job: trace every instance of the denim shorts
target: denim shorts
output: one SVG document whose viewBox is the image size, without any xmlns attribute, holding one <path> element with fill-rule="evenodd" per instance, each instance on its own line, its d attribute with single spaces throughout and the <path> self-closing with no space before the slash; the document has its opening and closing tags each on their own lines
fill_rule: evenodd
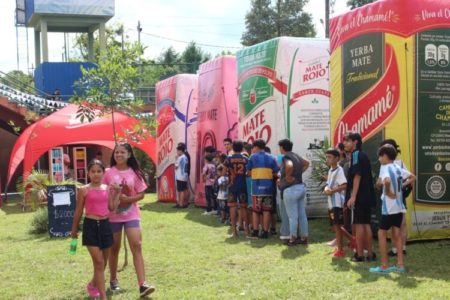
<svg viewBox="0 0 450 300">
<path fill-rule="evenodd" d="M 129 220 L 131 221 L 121 222 L 110 222 L 111 229 L 113 233 L 116 233 L 122 231 L 122 228 L 126 228 L 124 229 L 131 228 L 140 228 L 140 220 Z"/>
</svg>

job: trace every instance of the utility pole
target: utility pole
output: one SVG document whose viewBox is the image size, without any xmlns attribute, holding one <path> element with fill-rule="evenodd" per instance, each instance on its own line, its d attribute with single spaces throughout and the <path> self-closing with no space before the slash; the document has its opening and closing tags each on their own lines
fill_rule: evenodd
<svg viewBox="0 0 450 300">
<path fill-rule="evenodd" d="M 140 47 L 141 45 L 141 36 L 142 28 L 139 20 L 138 22 L 137 28 L 138 36 L 138 43 Z"/>
</svg>

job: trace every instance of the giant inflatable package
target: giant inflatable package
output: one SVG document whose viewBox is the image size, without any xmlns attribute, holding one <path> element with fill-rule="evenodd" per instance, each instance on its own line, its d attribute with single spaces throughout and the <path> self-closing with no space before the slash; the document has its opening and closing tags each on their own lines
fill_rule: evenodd
<svg viewBox="0 0 450 300">
<path fill-rule="evenodd" d="M 197 75 L 185 74 L 180 74 L 161 81 L 156 84 L 156 116 L 158 124 L 157 131 L 157 159 L 156 168 L 158 199 L 165 202 L 176 202 L 175 165 L 177 155 L 176 146 L 181 142 L 186 144 L 189 153 L 196 153 L 197 143 L 197 126 L 196 122 L 197 118 L 198 86 L 198 79 Z M 194 182 L 196 167 L 196 155 L 191 155 L 191 165 L 189 186 L 192 192 L 195 186 Z"/>
<path fill-rule="evenodd" d="M 395 138 L 401 149 L 400 157 L 410 171 L 418 176 L 413 192 L 407 200 L 407 220 L 409 239 L 450 238 L 450 72 L 449 59 L 450 37 L 450 2 L 439 0 L 386 0 L 372 3 L 331 19 L 331 81 L 332 85 L 331 108 L 332 143 L 335 145 L 341 141 L 344 133 L 350 131 L 358 131 L 363 137 L 363 149 L 375 163 L 377 159 L 376 152 L 380 142 L 387 138 Z"/>
<path fill-rule="evenodd" d="M 237 83 L 236 58 L 233 56 L 223 56 L 199 65 L 199 91 L 198 114 L 197 149 L 196 153 L 197 157 L 196 180 L 196 194 L 195 201 L 196 205 L 205 206 L 206 202 L 204 194 L 204 186 L 201 174 L 204 163 L 204 149 L 208 146 L 212 146 L 220 153 L 224 153 L 223 139 L 228 137 L 233 140 L 237 138 L 237 124 L 238 120 L 237 99 Z"/>
<path fill-rule="evenodd" d="M 279 152 L 278 141 L 285 138 L 291 139 L 294 144 L 294 151 L 312 162 L 313 168 L 319 163 L 316 153 L 328 144 L 330 127 L 329 118 L 329 41 L 325 39 L 316 39 L 285 37 L 270 40 L 241 50 L 237 52 L 238 66 L 239 106 L 240 117 L 239 128 L 239 137 L 250 144 L 257 139 L 264 139 L 275 155 Z M 317 182 L 310 176 L 312 167 L 302 176 L 307 186 L 306 202 L 308 215 L 325 215 L 327 207 L 326 199 L 322 193 Z"/>
</svg>

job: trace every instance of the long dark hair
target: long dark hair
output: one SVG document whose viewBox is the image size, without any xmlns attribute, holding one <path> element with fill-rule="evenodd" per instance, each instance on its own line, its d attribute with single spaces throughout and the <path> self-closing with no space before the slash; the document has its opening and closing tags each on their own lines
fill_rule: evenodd
<svg viewBox="0 0 450 300">
<path fill-rule="evenodd" d="M 118 164 L 117 163 L 114 157 L 114 153 L 117 148 L 117 147 L 121 146 L 125 148 L 130 155 L 130 156 L 127 160 L 127 166 L 131 168 L 136 174 L 140 179 L 144 180 L 144 176 L 142 170 L 140 169 L 140 165 L 135 156 L 133 150 L 132 146 L 128 143 L 119 143 L 118 145 L 117 143 L 113 151 L 110 162 L 111 167 L 113 167 Z"/>
</svg>

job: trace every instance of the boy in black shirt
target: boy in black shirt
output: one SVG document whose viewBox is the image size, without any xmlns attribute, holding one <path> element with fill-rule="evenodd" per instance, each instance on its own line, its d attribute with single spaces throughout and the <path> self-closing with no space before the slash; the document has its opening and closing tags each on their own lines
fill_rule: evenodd
<svg viewBox="0 0 450 300">
<path fill-rule="evenodd" d="M 365 153 L 361 151 L 362 143 L 362 139 L 359 133 L 355 133 L 349 132 L 344 137 L 344 146 L 346 151 L 351 153 L 351 159 L 349 173 L 349 178 L 347 188 L 347 205 L 352 211 L 352 224 L 354 224 L 356 240 L 357 252 L 351 261 L 360 262 L 364 261 L 364 248 L 368 251 L 367 261 L 375 260 L 376 256 L 372 250 L 371 210 L 376 204 L 374 187 L 371 166 L 369 159 Z"/>
</svg>

